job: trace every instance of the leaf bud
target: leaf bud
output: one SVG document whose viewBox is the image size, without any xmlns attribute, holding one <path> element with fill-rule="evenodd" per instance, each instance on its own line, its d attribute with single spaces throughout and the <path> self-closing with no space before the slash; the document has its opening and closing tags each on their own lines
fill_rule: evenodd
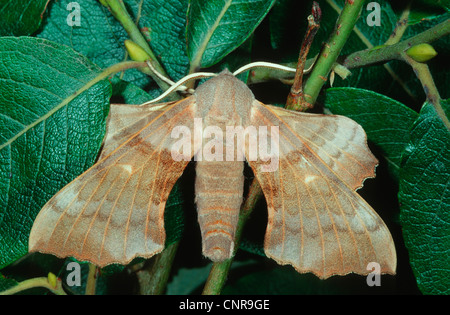
<svg viewBox="0 0 450 315">
<path fill-rule="evenodd" d="M 56 288 L 57 284 L 57 280 L 56 275 L 51 272 L 49 272 L 47 278 L 50 285 L 54 288 Z"/>
<path fill-rule="evenodd" d="M 422 43 L 414 46 L 410 48 L 406 51 L 406 54 L 414 60 L 422 63 L 427 61 L 431 59 L 437 55 L 437 53 L 434 48 L 430 45 L 426 43 Z"/>
<path fill-rule="evenodd" d="M 148 53 L 143 50 L 139 45 L 130 40 L 125 40 L 125 46 L 132 60 L 140 62 L 143 62 L 147 60 L 150 60 L 151 58 Z"/>
</svg>

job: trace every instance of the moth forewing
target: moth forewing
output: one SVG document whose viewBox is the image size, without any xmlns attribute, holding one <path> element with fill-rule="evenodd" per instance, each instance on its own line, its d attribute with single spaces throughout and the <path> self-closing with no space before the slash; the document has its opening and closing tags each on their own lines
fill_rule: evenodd
<svg viewBox="0 0 450 315">
<path fill-rule="evenodd" d="M 100 159 L 96 164 L 65 187 L 47 202 L 36 218 L 30 234 L 29 243 L 29 250 L 53 254 L 60 257 L 72 256 L 80 260 L 87 260 L 101 267 L 114 263 L 126 264 L 136 257 L 149 258 L 163 250 L 165 241 L 164 218 L 164 209 L 169 193 L 189 161 L 173 161 L 170 151 L 175 140 L 171 138 L 168 132 L 179 121 L 185 121 L 186 126 L 193 128 L 195 98 L 191 97 L 157 110 L 151 107 L 139 109 L 126 108 L 132 115 L 142 110 L 143 117 L 135 123 L 123 116 L 122 123 L 123 127 L 116 128 L 120 123 L 109 130 L 114 133 L 111 137 L 107 136 L 105 146 L 108 150 L 108 154 Z M 193 150 L 189 158 L 193 157 Z"/>
<path fill-rule="evenodd" d="M 387 227 L 377 214 L 355 191 L 367 177 L 373 177 L 377 162 L 367 146 L 365 133 L 359 125 L 345 117 L 308 114 L 285 110 L 257 102 L 247 85 L 225 71 L 200 86 L 194 94 L 182 101 L 139 108 L 113 107 L 110 127 L 102 156 L 99 162 L 64 188 L 47 203 L 36 218 L 30 237 L 30 250 L 51 253 L 61 257 L 71 256 L 103 266 L 112 263 L 126 264 L 138 256 L 149 258 L 164 249 L 164 207 L 171 189 L 192 157 L 196 160 L 195 196 L 202 239 L 203 254 L 214 261 L 222 261 L 231 257 L 235 249 L 235 233 L 243 197 L 243 155 L 247 160 L 260 184 L 267 202 L 269 215 L 264 247 L 267 255 L 281 264 L 291 264 L 298 272 L 312 272 L 322 278 L 337 274 L 342 275 L 350 272 L 368 274 L 367 263 L 374 262 L 381 264 L 381 272 L 394 273 L 396 266 L 395 247 Z"/>
<path fill-rule="evenodd" d="M 365 179 L 375 177 L 375 169 L 378 164 L 378 160 L 370 151 L 367 144 L 367 138 L 365 133 L 361 126 L 354 121 L 344 116 L 332 115 L 322 115 L 290 111 L 277 107 L 261 104 L 268 110 L 268 115 L 272 115 L 283 122 L 283 126 L 293 134 L 297 135 L 296 138 L 301 141 L 302 146 L 308 149 L 308 152 L 312 152 L 320 158 L 341 179 L 353 189 L 361 188 Z M 280 142 L 289 144 L 291 142 L 280 139 Z"/>
<path fill-rule="evenodd" d="M 274 172 L 278 169 L 279 163 L 280 152 L 279 141 L 279 126 L 259 126 L 258 139 L 258 154 L 259 158 L 262 162 L 266 162 L 266 164 L 260 164 L 260 172 Z M 270 129 L 270 131 L 267 130 Z"/>
<path fill-rule="evenodd" d="M 396 255 L 393 240 L 385 224 L 372 208 L 353 190 L 361 185 L 366 177 L 373 175 L 377 161 L 368 149 L 364 132 L 355 122 L 343 117 L 297 113 L 255 102 L 251 123 L 257 125 L 272 124 L 279 127 L 280 143 L 280 160 L 278 169 L 274 172 L 260 172 L 261 160 L 249 162 L 263 190 L 268 206 L 269 215 L 264 247 L 266 255 L 272 258 L 281 264 L 290 264 L 300 272 L 312 272 L 323 279 L 333 275 L 344 275 L 351 272 L 365 274 L 369 272 L 366 267 L 371 262 L 380 263 L 382 273 L 395 273 L 396 265 Z M 353 132 L 348 132 L 349 127 Z"/>
<path fill-rule="evenodd" d="M 108 155 L 113 151 L 121 144 L 125 142 L 134 134 L 139 132 L 144 126 L 148 124 L 150 119 L 154 119 L 158 115 L 167 110 L 169 105 L 173 104 L 173 102 L 165 103 L 145 105 L 111 104 L 107 124 L 107 129 L 100 154 L 99 160 Z"/>
</svg>

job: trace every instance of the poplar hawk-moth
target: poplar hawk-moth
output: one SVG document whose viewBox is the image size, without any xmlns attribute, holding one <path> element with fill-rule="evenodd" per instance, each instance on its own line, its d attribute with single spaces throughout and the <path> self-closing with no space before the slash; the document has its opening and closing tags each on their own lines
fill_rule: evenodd
<svg viewBox="0 0 450 315">
<path fill-rule="evenodd" d="M 365 132 L 357 123 L 347 117 L 296 112 L 260 103 L 244 83 L 226 70 L 199 86 L 193 95 L 176 102 L 144 106 L 116 105 L 111 107 L 109 127 L 102 152 L 98 162 L 69 184 L 48 201 L 35 220 L 29 240 L 29 249 L 62 257 L 72 256 L 102 266 L 114 263 L 126 264 L 136 257 L 148 258 L 162 251 L 165 243 L 164 210 L 169 193 L 191 159 L 200 153 L 208 143 L 199 145 L 194 139 L 175 159 L 172 150 L 180 140 L 171 136 L 171 131 L 181 125 L 203 137 L 208 126 L 216 126 L 225 130 L 227 126 L 266 127 L 268 135 L 279 137 L 277 166 L 271 171 L 261 171 L 267 165 L 268 157 L 250 157 L 256 148 L 247 137 L 242 145 L 223 139 L 224 147 L 233 149 L 235 160 L 226 159 L 226 150 L 213 152 L 223 156 L 222 161 L 199 160 L 196 164 L 195 194 L 202 239 L 202 253 L 213 261 L 222 261 L 233 256 L 235 235 L 243 194 L 245 157 L 261 186 L 268 208 L 268 222 L 264 242 L 265 254 L 281 264 L 291 264 L 298 272 L 312 272 L 322 278 L 350 273 L 368 274 L 367 266 L 369 262 L 379 262 L 382 273 L 396 273 L 396 254 L 391 234 L 383 221 L 355 190 L 361 187 L 364 180 L 375 175 L 374 170 L 378 162 L 368 148 Z M 202 119 L 202 127 L 193 126 L 195 119 Z"/>
</svg>

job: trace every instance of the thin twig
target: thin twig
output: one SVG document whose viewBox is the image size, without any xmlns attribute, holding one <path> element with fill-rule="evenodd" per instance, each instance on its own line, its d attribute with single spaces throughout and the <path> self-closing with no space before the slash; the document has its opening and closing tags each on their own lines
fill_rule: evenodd
<svg viewBox="0 0 450 315">
<path fill-rule="evenodd" d="M 411 2 L 409 2 L 403 12 L 396 24 L 396 25 L 391 35 L 387 41 L 386 40 L 385 45 L 392 45 L 398 43 L 401 39 L 408 26 L 408 22 L 410 11 Z"/>
<path fill-rule="evenodd" d="M 297 65 L 297 69 L 291 89 L 286 102 L 286 108 L 290 109 L 303 111 L 306 109 L 310 108 L 310 104 L 304 100 L 303 87 L 303 77 L 304 69 L 309 51 L 314 38 L 320 26 L 321 14 L 321 10 L 317 2 L 313 1 L 312 14 L 308 18 L 308 27 L 302 43 L 300 51 Z"/>
<path fill-rule="evenodd" d="M 140 295 L 159 295 L 164 293 L 169 277 L 172 265 L 178 248 L 179 243 L 178 241 L 166 247 L 164 251 L 156 256 L 151 260 L 146 261 L 143 268 L 136 272 L 140 287 Z"/>
<path fill-rule="evenodd" d="M 11 288 L 4 291 L 0 292 L 0 295 L 12 295 L 22 291 L 34 288 L 41 287 L 46 288 L 56 295 L 67 295 L 65 291 L 64 291 L 62 287 L 62 283 L 60 279 L 55 279 L 55 283 L 51 283 L 50 276 L 46 277 L 41 277 L 24 280 Z"/>
<path fill-rule="evenodd" d="M 364 0 L 347 0 L 345 5 L 339 16 L 334 30 L 330 38 L 324 46 L 304 87 L 304 99 L 312 106 L 315 102 L 323 86 L 327 80 L 327 78 L 343 47 L 351 33 L 359 17 L 362 7 L 365 2 Z"/>
<path fill-rule="evenodd" d="M 415 61 L 404 52 L 401 56 L 402 56 L 403 60 L 409 64 L 412 68 L 417 77 L 421 83 L 426 96 L 427 101 L 431 103 L 435 109 L 438 115 L 446 127 L 450 130 L 450 123 L 441 104 L 441 98 L 433 79 L 431 73 L 427 64 Z"/>
<path fill-rule="evenodd" d="M 89 267 L 88 272 L 86 287 L 85 291 L 85 295 L 95 295 L 96 289 L 96 288 L 97 266 L 91 263 L 89 263 L 88 266 Z"/>
<path fill-rule="evenodd" d="M 155 69 L 160 73 L 167 77 L 167 75 L 164 69 L 158 61 L 154 53 L 150 47 L 148 43 L 129 14 L 125 6 L 121 0 L 105 0 L 101 2 L 106 6 L 107 6 L 113 16 L 119 21 L 130 37 L 130 39 L 142 48 L 150 57 L 150 61 Z M 152 77 L 158 85 L 163 91 L 167 90 L 170 86 L 165 82 L 158 78 L 156 75 L 152 74 Z"/>
<path fill-rule="evenodd" d="M 423 43 L 430 43 L 442 37 L 450 34 L 450 19 L 445 21 L 423 32 L 393 45 L 387 45 L 364 50 L 353 53 L 346 57 L 343 63 L 344 66 L 350 69 L 374 64 L 383 63 L 396 59 L 402 59 L 402 53 L 411 47 Z"/>
</svg>

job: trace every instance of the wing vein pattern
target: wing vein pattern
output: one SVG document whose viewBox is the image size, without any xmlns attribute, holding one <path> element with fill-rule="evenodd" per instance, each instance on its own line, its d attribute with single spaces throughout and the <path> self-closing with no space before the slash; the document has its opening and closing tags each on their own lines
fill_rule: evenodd
<svg viewBox="0 0 450 315">
<path fill-rule="evenodd" d="M 250 154 L 246 148 L 246 157 L 260 184 L 267 202 L 269 214 L 264 246 L 266 255 L 281 264 L 291 264 L 298 272 L 312 272 L 323 279 L 333 275 L 343 275 L 352 272 L 366 275 L 373 270 L 366 270 L 368 262 L 376 262 L 380 264 L 382 273 L 395 273 L 396 263 L 395 248 L 390 233 L 382 220 L 376 213 L 356 192 L 366 178 L 373 177 L 377 161 L 368 148 L 365 134 L 361 127 L 350 119 L 340 116 L 307 114 L 289 111 L 254 101 L 250 125 L 259 126 L 279 126 L 279 167 L 273 172 L 263 172 L 260 167 L 267 163 L 260 159 L 249 161 Z"/>
<path fill-rule="evenodd" d="M 165 203 L 172 188 L 193 155 L 192 149 L 187 158 L 176 162 L 171 155 L 171 148 L 176 139 L 172 139 L 169 131 L 181 121 L 192 131 L 195 111 L 195 98 L 191 97 L 176 103 L 139 108 L 139 106 L 125 105 L 112 108 L 108 132 L 99 162 L 66 186 L 45 205 L 36 219 L 30 235 L 29 245 L 30 251 L 42 251 L 51 253 L 61 257 L 73 256 L 81 260 L 87 260 L 99 266 L 103 266 L 113 263 L 125 264 L 136 257 L 150 257 L 163 250 L 165 241 L 164 218 Z"/>
</svg>

